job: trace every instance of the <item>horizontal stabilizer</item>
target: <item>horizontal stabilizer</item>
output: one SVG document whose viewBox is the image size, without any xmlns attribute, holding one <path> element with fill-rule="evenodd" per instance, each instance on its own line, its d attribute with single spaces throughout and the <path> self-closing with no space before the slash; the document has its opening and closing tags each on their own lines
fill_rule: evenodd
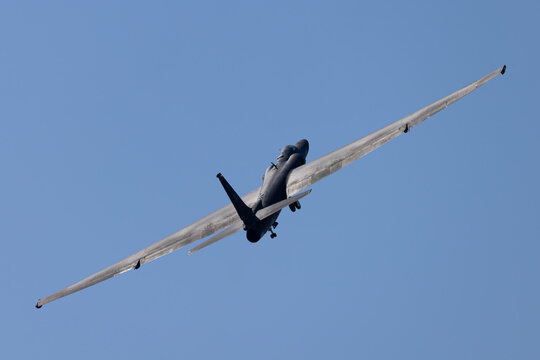
<svg viewBox="0 0 540 360">
<path fill-rule="evenodd" d="M 195 252 L 200 250 L 222 239 L 239 231 L 243 229 L 244 224 L 240 221 L 236 223 L 231 225 L 221 232 L 195 247 L 188 252 L 188 256 Z"/>
<path fill-rule="evenodd" d="M 307 195 L 311 192 L 311 189 L 306 191 L 292 197 L 286 199 L 264 208 L 259 210 L 255 215 L 258 219 L 262 220 L 267 217 L 294 203 Z"/>
<path fill-rule="evenodd" d="M 256 214 L 257 218 L 261 220 L 275 213 L 285 207 L 295 202 L 309 194 L 312 190 L 308 190 L 304 192 L 269 206 L 260 210 Z M 231 225 L 221 232 L 215 235 L 209 239 L 195 247 L 188 252 L 189 255 L 204 248 L 217 242 L 218 241 L 243 229 L 244 225 L 243 222 L 239 221 Z"/>
</svg>

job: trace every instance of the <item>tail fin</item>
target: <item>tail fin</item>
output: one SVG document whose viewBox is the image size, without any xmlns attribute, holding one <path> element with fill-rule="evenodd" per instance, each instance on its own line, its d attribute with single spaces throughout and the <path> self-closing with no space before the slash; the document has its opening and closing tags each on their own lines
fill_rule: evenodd
<svg viewBox="0 0 540 360">
<path fill-rule="evenodd" d="M 258 220 L 251 208 L 248 207 L 223 176 L 220 172 L 217 176 L 227 194 L 236 210 L 240 218 L 243 222 L 245 227 L 246 228 L 250 227 L 255 224 Z"/>
</svg>

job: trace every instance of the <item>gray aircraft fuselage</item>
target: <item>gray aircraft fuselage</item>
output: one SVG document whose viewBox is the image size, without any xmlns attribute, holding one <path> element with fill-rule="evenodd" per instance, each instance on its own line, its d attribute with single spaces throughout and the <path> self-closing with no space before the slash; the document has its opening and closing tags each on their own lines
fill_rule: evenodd
<svg viewBox="0 0 540 360">
<path fill-rule="evenodd" d="M 273 233 L 272 228 L 277 226 L 277 219 L 281 211 L 279 211 L 261 220 L 255 217 L 255 213 L 259 210 L 274 204 L 287 198 L 287 181 L 290 173 L 294 169 L 305 164 L 307 155 L 309 151 L 309 142 L 303 138 L 294 145 L 288 145 L 283 148 L 274 165 L 274 163 L 267 168 L 263 177 L 263 183 L 256 201 L 251 208 L 247 207 L 221 174 L 217 176 L 220 180 L 244 224 L 244 228 L 248 240 L 253 243 L 259 241 L 267 231 L 272 231 L 272 237 L 277 236 Z M 300 208 L 300 204 L 297 202 L 289 206 L 292 211 Z"/>
</svg>

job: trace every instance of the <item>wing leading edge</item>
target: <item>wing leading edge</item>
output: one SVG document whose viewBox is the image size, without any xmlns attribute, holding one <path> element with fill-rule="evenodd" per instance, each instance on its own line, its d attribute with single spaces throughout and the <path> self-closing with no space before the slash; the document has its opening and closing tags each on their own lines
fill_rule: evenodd
<svg viewBox="0 0 540 360">
<path fill-rule="evenodd" d="M 392 123 L 383 128 L 304 165 L 292 171 L 288 180 L 287 189 L 287 194 L 294 194 L 302 190 L 325 177 L 339 170 L 345 166 L 369 153 L 389 141 L 403 133 L 407 132 L 413 127 L 470 93 L 487 82 L 500 74 L 504 74 L 506 70 L 506 64 L 504 66 L 461 89 L 403 118 Z"/>
<path fill-rule="evenodd" d="M 459 90 L 385 127 L 296 169 L 291 173 L 288 180 L 287 189 L 288 194 L 295 194 L 300 191 L 365 155 L 404 132 L 408 132 L 413 127 L 453 103 L 500 74 L 504 74 L 507 66 L 503 66 L 482 78 Z M 237 225 L 240 220 L 233 206 L 230 204 L 185 227 L 173 234 L 108 267 L 76 283 L 46 297 L 38 300 L 35 307 L 40 308 L 47 303 L 81 290 L 117 275 L 133 269 L 137 269 L 142 265 L 183 247 L 209 236 L 225 228 L 224 234 L 229 235 L 239 230 Z M 250 208 L 256 200 L 260 188 L 258 188 L 243 196 L 242 199 Z"/>
<path fill-rule="evenodd" d="M 140 251 L 90 276 L 76 283 L 37 301 L 36 306 L 38 308 L 47 303 L 81 290 L 117 275 L 133 269 L 138 269 L 140 266 L 185 246 L 211 235 L 240 220 L 232 204 L 229 204 L 192 224 L 191 224 Z M 243 201 L 249 206 L 253 206 L 259 192 L 259 187 L 242 197 Z"/>
</svg>

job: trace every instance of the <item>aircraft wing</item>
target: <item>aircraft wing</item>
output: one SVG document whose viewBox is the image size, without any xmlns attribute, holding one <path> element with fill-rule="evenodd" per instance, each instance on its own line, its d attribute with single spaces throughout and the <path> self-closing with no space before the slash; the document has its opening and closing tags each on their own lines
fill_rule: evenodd
<svg viewBox="0 0 540 360">
<path fill-rule="evenodd" d="M 371 134 L 302 166 L 292 171 L 288 179 L 287 190 L 288 194 L 295 194 L 323 178 L 331 174 L 363 156 L 404 132 L 408 132 L 413 127 L 479 87 L 500 74 L 505 74 L 506 65 L 463 88 Z M 187 245 L 209 236 L 225 228 L 225 230 L 207 241 L 205 246 L 233 233 L 239 230 L 240 219 L 231 203 L 224 207 L 167 237 L 108 267 L 76 283 L 37 301 L 36 307 L 40 307 L 45 304 L 93 285 L 117 275 L 133 269 L 137 269 L 142 265 Z M 241 198 L 250 208 L 255 202 L 259 192 L 259 187 Z"/>
<path fill-rule="evenodd" d="M 232 204 L 229 204 L 220 209 L 169 236 L 106 268 L 76 283 L 46 297 L 38 300 L 36 307 L 39 308 L 45 304 L 93 285 L 117 275 L 133 269 L 137 269 L 142 265 L 156 259 L 180 248 L 202 239 L 215 233 L 234 223 L 241 222 Z M 242 197 L 243 201 L 250 207 L 255 203 L 259 191 L 259 187 Z"/>
<path fill-rule="evenodd" d="M 302 190 L 325 177 L 339 170 L 345 166 L 369 153 L 389 141 L 403 133 L 407 132 L 413 127 L 460 99 L 500 74 L 504 74 L 506 70 L 506 64 L 504 66 L 496 70 L 465 87 L 427 106 L 368 135 L 321 157 L 302 166 L 293 170 L 289 177 L 287 187 L 287 193 L 290 195 Z"/>
</svg>

